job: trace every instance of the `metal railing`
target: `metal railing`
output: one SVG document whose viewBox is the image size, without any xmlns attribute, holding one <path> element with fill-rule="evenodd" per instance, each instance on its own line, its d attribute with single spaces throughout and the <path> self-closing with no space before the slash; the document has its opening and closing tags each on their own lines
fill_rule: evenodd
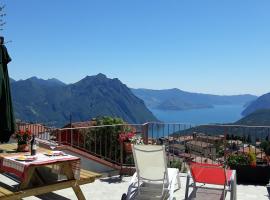
<svg viewBox="0 0 270 200">
<path fill-rule="evenodd" d="M 17 122 L 16 124 L 16 128 L 17 130 L 21 130 L 25 131 L 27 129 L 32 133 L 38 138 L 43 140 L 47 140 L 47 141 L 55 139 L 53 137 L 53 136 L 57 129 L 52 127 L 45 126 L 42 124 L 37 123 L 33 123 Z"/>
<path fill-rule="evenodd" d="M 93 155 L 113 163 L 121 165 L 125 162 L 124 158 L 124 154 L 123 145 L 119 141 L 119 134 L 125 132 L 129 132 L 126 130 L 132 130 L 137 134 L 146 135 L 143 131 L 143 125 L 133 124 L 121 124 L 117 125 L 107 125 L 86 127 L 68 128 L 58 129 L 56 133 L 56 139 L 58 143 L 71 146 L 87 152 Z"/>
<path fill-rule="evenodd" d="M 133 165 L 133 161 L 132 154 L 125 151 L 123 144 L 119 142 L 119 134 L 130 130 L 142 136 L 145 144 L 162 144 L 166 146 L 169 165 L 173 165 L 176 163 L 185 163 L 194 160 L 198 162 L 219 163 L 223 163 L 230 154 L 246 154 L 251 153 L 255 155 L 257 162 L 263 162 L 269 165 L 268 158 L 270 151 L 270 126 L 254 126 L 232 125 L 199 125 L 189 124 L 152 122 L 144 124 L 125 124 L 70 128 L 56 129 L 43 126 L 40 124 L 28 124 L 24 123 L 18 124 L 18 129 L 23 129 L 27 128 L 39 138 L 45 140 L 52 140 L 57 141 L 59 145 L 68 145 L 74 147 L 115 164 L 122 165 Z"/>
</svg>

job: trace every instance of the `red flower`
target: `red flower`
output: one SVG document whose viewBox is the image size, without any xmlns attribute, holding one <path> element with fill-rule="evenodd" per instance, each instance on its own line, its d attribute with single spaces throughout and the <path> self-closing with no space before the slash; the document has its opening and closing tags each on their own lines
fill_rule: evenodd
<svg viewBox="0 0 270 200">
<path fill-rule="evenodd" d="M 127 139 L 127 137 L 125 133 L 121 133 L 120 135 L 119 133 L 119 139 L 118 139 L 120 143 L 122 143 L 126 141 Z"/>
<path fill-rule="evenodd" d="M 134 137 L 135 135 L 135 133 L 129 132 L 131 133 L 127 133 L 127 138 L 130 139 Z"/>
<path fill-rule="evenodd" d="M 130 133 L 121 133 L 119 134 L 119 138 L 118 139 L 120 143 L 126 142 L 130 142 L 130 141 L 136 134 L 132 132 L 128 132 Z"/>
<path fill-rule="evenodd" d="M 24 135 L 24 131 L 22 130 L 20 130 L 19 133 L 20 135 Z"/>
<path fill-rule="evenodd" d="M 28 128 L 25 133 L 29 136 L 31 136 L 32 133 L 31 132 Z"/>
</svg>

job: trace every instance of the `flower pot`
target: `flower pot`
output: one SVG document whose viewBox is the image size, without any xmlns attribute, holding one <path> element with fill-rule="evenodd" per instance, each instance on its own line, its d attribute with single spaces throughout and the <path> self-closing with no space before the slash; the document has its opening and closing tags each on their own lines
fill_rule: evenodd
<svg viewBox="0 0 270 200">
<path fill-rule="evenodd" d="M 268 183 L 266 186 L 268 193 L 269 197 L 270 195 L 270 185 Z"/>
<path fill-rule="evenodd" d="M 248 183 L 252 184 L 267 185 L 265 184 L 269 183 L 270 175 L 270 166 L 266 165 L 259 165 L 257 164 L 256 166 L 244 165 L 240 165 L 230 166 L 231 169 L 236 169 L 237 181 L 239 183 L 249 184 Z"/>
<path fill-rule="evenodd" d="M 131 143 L 125 142 L 124 143 L 124 149 L 126 153 L 132 153 L 132 148 Z"/>
<path fill-rule="evenodd" d="M 29 145 L 27 144 L 19 144 L 18 142 L 17 151 L 20 152 L 29 152 Z"/>
</svg>

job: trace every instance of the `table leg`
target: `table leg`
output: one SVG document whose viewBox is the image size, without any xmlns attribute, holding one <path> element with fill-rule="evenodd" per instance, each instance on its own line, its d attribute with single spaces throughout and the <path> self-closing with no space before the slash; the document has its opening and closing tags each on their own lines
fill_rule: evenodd
<svg viewBox="0 0 270 200">
<path fill-rule="evenodd" d="M 71 164 L 69 163 L 63 163 L 62 167 L 64 175 L 66 175 L 68 180 L 73 179 L 75 179 Z M 76 182 L 75 185 L 72 186 L 73 189 L 78 199 L 79 200 L 86 200 L 83 193 L 82 192 L 80 187 Z"/>
<path fill-rule="evenodd" d="M 78 199 L 79 200 L 86 200 L 83 193 L 82 192 L 80 186 L 77 184 L 76 184 L 73 186 L 72 187 Z"/>
<path fill-rule="evenodd" d="M 63 162 L 61 166 L 63 174 L 67 177 L 68 180 L 73 179 L 75 179 L 71 164 L 66 162 L 64 164 Z"/>
<path fill-rule="evenodd" d="M 21 188 L 19 189 L 24 189 L 30 186 L 29 185 L 29 184 L 34 174 L 35 168 L 36 167 L 29 167 L 27 174 L 28 175 L 26 179 L 27 180 L 22 181 L 19 187 Z"/>
</svg>

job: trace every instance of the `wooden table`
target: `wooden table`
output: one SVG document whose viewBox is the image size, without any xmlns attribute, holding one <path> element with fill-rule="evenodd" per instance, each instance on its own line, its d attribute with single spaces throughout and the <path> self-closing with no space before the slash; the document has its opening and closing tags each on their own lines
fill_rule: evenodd
<svg viewBox="0 0 270 200">
<path fill-rule="evenodd" d="M 61 174 L 65 175 L 66 179 L 61 180 L 53 179 L 55 180 L 45 178 L 50 175 L 42 176 L 45 172 L 43 171 L 50 172 L 51 168 L 52 168 L 52 164 L 42 165 L 29 165 L 27 173 L 26 179 L 21 180 L 18 188 L 19 190 L 12 195 L 4 195 L 4 199 L 17 199 L 29 196 L 33 196 L 53 191 L 71 187 L 74 191 L 76 195 L 79 200 L 86 200 L 79 186 L 81 184 L 93 182 L 96 178 L 102 175 L 98 174 L 84 170 L 81 173 L 81 180 L 76 180 L 72 168 L 71 163 L 67 161 L 62 161 L 60 162 L 52 163 L 59 166 L 61 170 Z M 6 156 L 16 155 L 17 154 L 16 150 L 17 144 L 2 144 L 0 147 L 0 161 Z M 37 151 L 41 152 L 48 151 L 48 150 L 41 148 Z M 0 194 L 0 199 L 2 199 Z M 1 194 L 1 187 L 0 192 Z"/>
</svg>

